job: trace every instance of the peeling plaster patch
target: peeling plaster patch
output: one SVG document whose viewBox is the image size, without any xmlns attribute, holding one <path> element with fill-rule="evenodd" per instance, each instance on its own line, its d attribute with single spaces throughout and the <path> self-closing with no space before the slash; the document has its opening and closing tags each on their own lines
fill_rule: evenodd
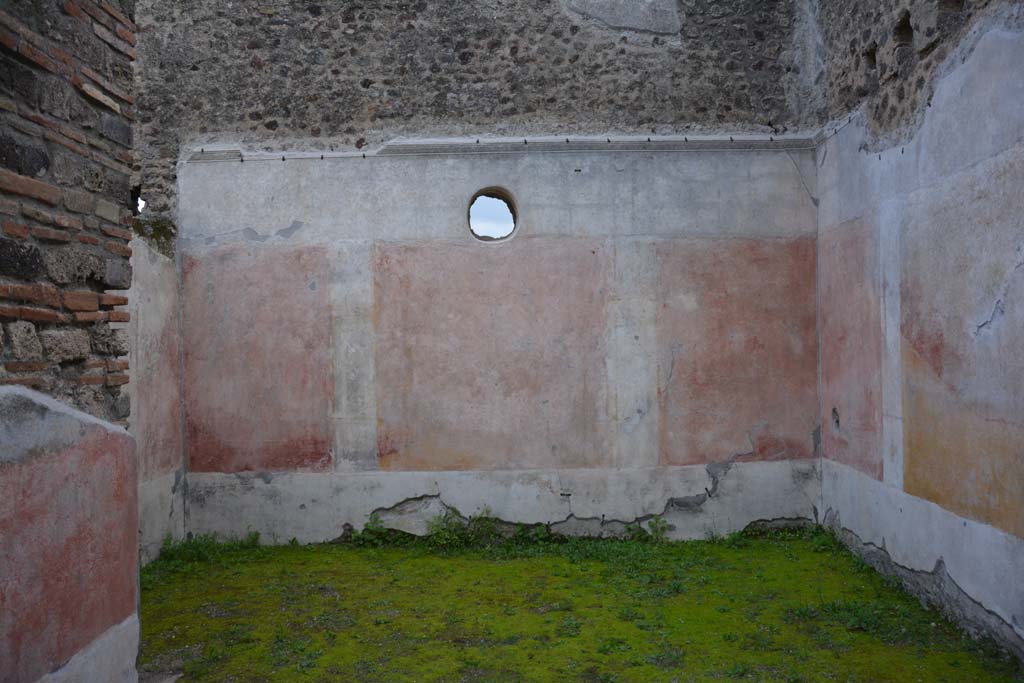
<svg viewBox="0 0 1024 683">
<path fill-rule="evenodd" d="M 736 459 L 742 456 L 736 456 L 724 462 L 716 463 L 710 463 L 705 467 L 712 484 L 710 488 L 706 488 L 704 493 L 690 496 L 670 498 L 666 506 L 666 510 L 674 508 L 686 511 L 693 511 L 700 508 L 709 499 L 714 497 L 718 491 L 721 478 L 726 476 Z"/>
<path fill-rule="evenodd" d="M 286 239 L 290 238 L 303 227 L 304 223 L 296 220 L 292 222 L 288 228 L 277 231 L 276 235 Z"/>
<path fill-rule="evenodd" d="M 596 20 L 613 29 L 621 29 L 662 34 L 675 34 L 680 31 L 681 25 L 676 2 L 672 0 L 564 0 L 564 7 L 568 10 Z"/>
</svg>

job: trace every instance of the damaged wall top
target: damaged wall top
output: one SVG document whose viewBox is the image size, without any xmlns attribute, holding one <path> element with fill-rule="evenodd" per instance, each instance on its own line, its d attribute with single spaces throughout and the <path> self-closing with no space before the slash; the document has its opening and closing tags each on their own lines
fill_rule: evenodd
<svg viewBox="0 0 1024 683">
<path fill-rule="evenodd" d="M 229 6 L 208 0 L 176 3 L 144 1 L 137 8 L 142 32 L 138 71 L 140 168 L 143 196 L 157 213 L 173 207 L 173 185 L 180 144 L 203 136 L 228 134 L 255 141 L 307 138 L 306 147 L 362 148 L 402 134 L 513 134 L 523 132 L 672 132 L 702 127 L 755 128 L 765 131 L 798 125 L 804 117 L 791 96 L 799 79 L 791 34 L 801 14 L 791 0 L 647 1 L 624 13 L 619 4 L 589 0 L 451 3 L 402 0 L 367 3 L 317 3 L 278 0 L 254 6 Z"/>
</svg>

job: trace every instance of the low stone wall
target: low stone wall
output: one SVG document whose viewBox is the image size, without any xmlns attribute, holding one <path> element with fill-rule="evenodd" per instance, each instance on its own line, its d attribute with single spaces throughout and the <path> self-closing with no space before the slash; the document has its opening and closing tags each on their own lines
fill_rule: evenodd
<svg viewBox="0 0 1024 683">
<path fill-rule="evenodd" d="M 46 681 L 101 681 L 115 683 L 134 681 L 138 633 L 137 608 L 137 503 L 134 441 L 124 430 L 71 409 L 36 392 L 18 387 L 0 387 L 0 536 L 0 683 L 29 683 L 45 676 Z"/>
</svg>

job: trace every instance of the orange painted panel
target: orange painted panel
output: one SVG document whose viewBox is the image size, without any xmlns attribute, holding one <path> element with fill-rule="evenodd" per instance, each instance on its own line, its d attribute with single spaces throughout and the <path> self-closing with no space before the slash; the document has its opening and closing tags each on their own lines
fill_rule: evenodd
<svg viewBox="0 0 1024 683">
<path fill-rule="evenodd" d="M 815 239 L 810 237 L 790 240 L 716 239 L 680 239 L 658 244 L 657 327 L 660 422 L 660 461 L 669 466 L 723 461 L 737 456 L 760 461 L 812 457 L 817 407 L 817 347 L 815 301 Z"/>
<path fill-rule="evenodd" d="M 610 463 L 605 359 L 610 257 L 607 241 L 594 239 L 518 238 L 502 244 L 464 245 L 446 243 L 378 244 L 375 256 L 376 385 L 378 406 L 378 456 L 382 469 L 402 470 L 520 469 L 602 467 Z"/>
</svg>

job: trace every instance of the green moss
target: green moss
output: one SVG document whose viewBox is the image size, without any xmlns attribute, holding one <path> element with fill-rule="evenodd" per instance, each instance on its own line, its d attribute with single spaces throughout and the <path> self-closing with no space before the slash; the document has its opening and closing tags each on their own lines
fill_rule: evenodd
<svg viewBox="0 0 1024 683">
<path fill-rule="evenodd" d="M 376 528 L 344 545 L 259 547 L 254 538 L 221 546 L 208 537 L 166 548 L 160 559 L 143 569 L 141 667 L 151 671 L 185 671 L 184 681 L 621 681 L 684 681 L 1007 682 L 1024 680 L 1015 662 L 993 648 L 976 643 L 848 554 L 827 533 L 816 529 L 740 535 L 714 541 L 680 543 L 556 538 L 537 528 L 508 532 L 489 522 L 466 525 L 450 519 L 437 521 L 433 539 L 388 536 Z"/>
<path fill-rule="evenodd" d="M 176 225 L 168 218 L 158 214 L 146 214 L 135 217 L 132 226 L 135 233 L 146 240 L 159 252 L 170 258 L 174 257 L 174 247 L 177 230 Z"/>
</svg>

